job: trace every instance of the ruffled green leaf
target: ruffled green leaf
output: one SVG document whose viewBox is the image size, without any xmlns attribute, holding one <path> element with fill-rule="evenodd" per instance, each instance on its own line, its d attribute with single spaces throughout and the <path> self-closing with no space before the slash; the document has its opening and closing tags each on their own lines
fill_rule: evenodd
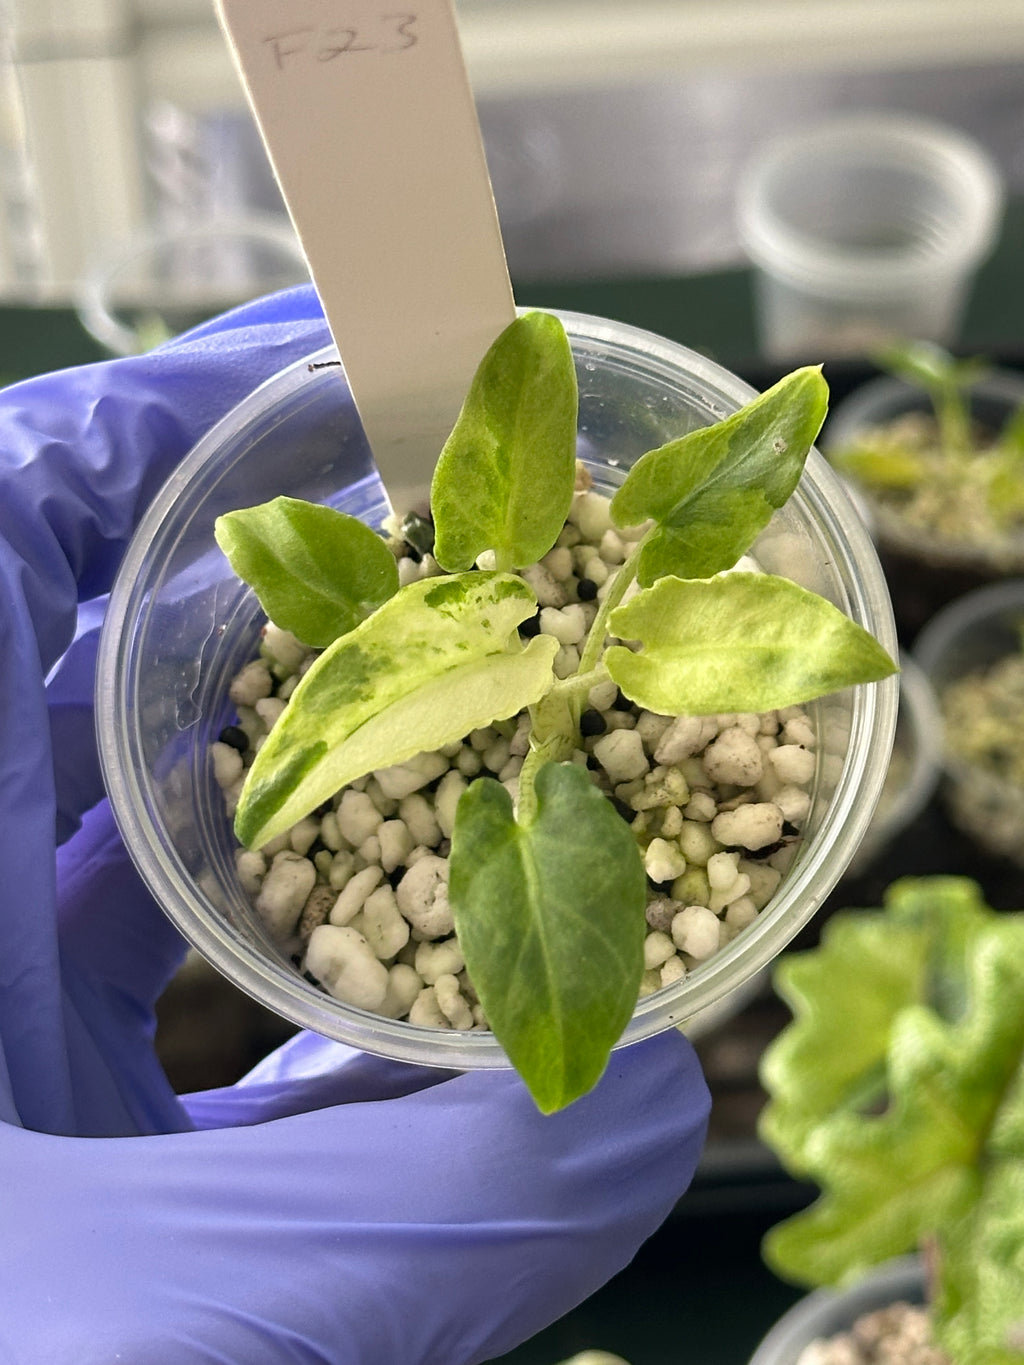
<svg viewBox="0 0 1024 1365">
<path fill-rule="evenodd" d="M 1024 1158 L 1019 1147 L 1016 1155 L 990 1164 L 977 1202 L 969 1216 L 952 1225 L 944 1235 L 933 1314 L 938 1342 L 952 1360 L 967 1365 L 1020 1365 L 1024 1360 L 1024 1305 L 1021 1298 L 1021 1286 L 1024 1282 Z"/>
<path fill-rule="evenodd" d="M 545 1114 L 563 1107 L 595 1085 L 636 1004 L 643 964 L 646 877 L 634 835 L 579 765 L 546 763 L 535 777 L 536 809 L 528 823 L 517 823 L 508 791 L 492 778 L 474 781 L 460 799 L 453 836 L 450 867 L 450 900 L 467 967 L 494 1033 Z"/>
<path fill-rule="evenodd" d="M 820 1184 L 822 1195 L 810 1208 L 779 1225 L 765 1238 L 765 1257 L 778 1274 L 807 1284 L 844 1283 L 879 1262 L 933 1240 L 939 1245 L 940 1291 L 933 1309 L 937 1335 L 959 1365 L 1020 1365 L 1024 1339 L 1020 1334 L 1019 1288 L 1024 1267 L 1024 1186 L 1021 1175 L 1024 1128 L 1024 915 L 989 911 L 973 884 L 953 877 L 901 881 L 891 890 L 883 913 L 852 911 L 834 916 L 819 948 L 785 961 L 778 981 L 796 1016 L 764 1056 L 762 1077 L 770 1096 L 760 1130 L 789 1169 Z"/>
<path fill-rule="evenodd" d="M 787 579 L 765 574 L 735 572 L 696 582 L 666 576 L 611 613 L 611 631 L 621 639 L 640 642 L 638 652 L 621 645 L 609 646 L 603 659 L 610 675 L 632 701 L 659 714 L 707 714 L 731 711 L 760 712 L 809 700 L 854 684 L 875 681 L 896 671 L 896 666 L 875 639 L 828 602 Z"/>
<path fill-rule="evenodd" d="M 774 987 L 801 1022 L 784 1030 L 762 1057 L 760 1079 L 773 1098 L 760 1115 L 760 1135 L 777 1152 L 784 1155 L 788 1169 L 806 1175 L 808 1166 L 807 1148 L 823 1113 L 848 1109 L 858 1112 L 885 1097 L 885 1062 L 894 1018 L 902 1009 L 922 998 L 928 946 L 923 936 L 912 929 L 891 924 L 884 916 L 865 913 L 856 921 L 833 915 L 823 930 L 819 957 L 814 954 L 793 954 L 781 960 L 776 969 Z M 831 964 L 827 978 L 832 990 L 821 989 L 826 977 L 823 958 Z M 851 1031 L 849 1019 L 854 1011 L 859 1024 Z M 828 1067 L 819 1066 L 823 1054 L 831 1059 Z"/>
<path fill-rule="evenodd" d="M 246 780 L 235 818 L 236 837 L 248 847 L 261 847 L 357 777 L 438 748 L 496 719 L 507 717 L 539 699 L 552 683 L 551 663 L 559 645 L 552 637 L 538 636 L 523 649 L 515 628 L 536 610 L 536 598 L 524 582 L 513 575 L 478 573 L 422 580 L 402 589 L 367 620 L 324 652 L 304 676 L 255 759 Z"/>
<path fill-rule="evenodd" d="M 940 1224 L 965 1215 L 977 1193 L 977 1134 L 965 1125 L 944 1069 L 950 1057 L 936 1017 L 921 1007 L 907 1007 L 893 1026 L 887 1063 L 885 1092 L 890 1106 L 880 1115 L 838 1112 L 821 1122 L 803 1144 L 809 1175 L 824 1188 L 821 1197 L 803 1213 L 773 1228 L 764 1240 L 767 1264 L 786 1278 L 807 1284 L 840 1284 L 855 1279 L 871 1267 L 897 1255 L 912 1251 Z"/>
<path fill-rule="evenodd" d="M 537 312 L 520 316 L 501 333 L 481 363 L 454 428 L 439 457 L 432 482 L 431 505 L 435 528 L 434 556 L 447 571 L 468 571 L 483 551 L 494 551 L 498 569 L 530 566 L 550 550 L 563 526 L 574 490 L 577 422 L 577 391 L 575 370 L 569 343 L 561 322 L 552 315 Z"/>
<path fill-rule="evenodd" d="M 399 584 L 396 560 L 380 536 L 358 519 L 326 506 L 282 496 L 260 505 L 222 515 L 215 523 L 215 536 L 236 574 L 253 588 L 268 618 L 309 646 L 323 648 L 355 627 L 396 592 Z"/>
<path fill-rule="evenodd" d="M 644 545 L 639 562 L 638 579 L 646 587 L 664 575 L 702 579 L 732 567 L 795 488 L 826 413 L 828 389 L 818 366 L 797 370 L 727 419 L 690 433 L 644 455 L 631 470 L 610 504 L 612 516 L 618 526 L 636 526 L 652 519 L 655 524 Z"/>
<path fill-rule="evenodd" d="M 761 1135 L 793 1171 L 807 1172 L 806 1146 L 823 1114 L 842 1111 L 866 1112 L 886 1096 L 886 1061 L 893 1025 L 903 1009 L 926 1000 L 947 1020 L 958 1020 L 967 1008 L 966 943 L 991 914 L 972 880 L 953 878 L 906 879 L 894 884 L 887 893 L 885 911 L 860 911 L 853 915 L 834 915 L 825 925 L 815 952 L 790 954 L 777 961 L 774 988 L 791 1009 L 796 1020 L 779 1035 L 762 1058 L 760 1075 L 771 1100 L 760 1116 Z"/>
</svg>

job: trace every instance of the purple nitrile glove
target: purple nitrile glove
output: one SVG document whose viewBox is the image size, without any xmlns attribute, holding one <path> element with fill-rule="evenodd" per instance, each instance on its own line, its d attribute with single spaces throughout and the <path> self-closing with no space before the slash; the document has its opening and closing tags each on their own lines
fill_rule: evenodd
<svg viewBox="0 0 1024 1365">
<path fill-rule="evenodd" d="M 0 393 L 0 795 L 0 1357 L 4 1365 L 206 1364 L 467 1365 L 504 1352 L 577 1303 L 623 1266 L 669 1211 L 692 1175 L 704 1137 L 709 1098 L 692 1050 L 676 1032 L 614 1054 L 599 1087 L 562 1113 L 543 1118 L 514 1072 L 449 1073 L 384 1061 L 302 1033 L 234 1087 L 178 1100 L 153 1051 L 154 1002 L 180 962 L 184 947 L 135 874 L 103 797 L 92 727 L 92 672 L 102 603 L 133 527 L 159 485 L 197 439 L 259 381 L 328 341 L 312 290 L 304 288 L 247 306 L 147 355 L 45 376 Z"/>
</svg>

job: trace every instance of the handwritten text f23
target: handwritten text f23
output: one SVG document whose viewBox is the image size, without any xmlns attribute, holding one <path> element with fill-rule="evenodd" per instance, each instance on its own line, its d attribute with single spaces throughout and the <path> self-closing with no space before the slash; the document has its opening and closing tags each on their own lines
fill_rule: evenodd
<svg viewBox="0 0 1024 1365">
<path fill-rule="evenodd" d="M 297 27 L 270 34 L 262 40 L 269 52 L 276 69 L 283 72 L 309 61 L 323 64 L 348 56 L 371 52 L 386 54 L 401 52 L 415 46 L 420 39 L 416 28 L 418 17 L 415 13 L 395 13 L 379 15 L 376 22 L 359 26 Z"/>
</svg>

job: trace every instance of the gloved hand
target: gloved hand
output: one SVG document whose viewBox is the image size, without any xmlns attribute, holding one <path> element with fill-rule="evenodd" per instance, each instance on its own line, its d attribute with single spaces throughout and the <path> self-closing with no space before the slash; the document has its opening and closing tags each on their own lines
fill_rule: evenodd
<svg viewBox="0 0 1024 1365">
<path fill-rule="evenodd" d="M 106 593 L 134 525 L 159 485 L 200 435 L 262 379 L 328 340 L 313 291 L 305 288 L 245 307 L 149 354 L 42 377 L 0 393 L 0 1078 L 0 1360 L 5 1365 L 199 1364 L 468 1365 L 505 1352 L 577 1303 L 628 1262 L 687 1186 L 703 1143 L 709 1098 L 692 1050 L 676 1032 L 615 1053 L 599 1087 L 564 1112 L 543 1118 L 512 1071 L 453 1074 L 376 1059 L 301 1033 L 234 1087 L 178 1099 L 153 1054 L 154 1002 L 182 959 L 183 945 L 134 872 L 102 795 L 91 717 L 96 631 Z"/>
</svg>

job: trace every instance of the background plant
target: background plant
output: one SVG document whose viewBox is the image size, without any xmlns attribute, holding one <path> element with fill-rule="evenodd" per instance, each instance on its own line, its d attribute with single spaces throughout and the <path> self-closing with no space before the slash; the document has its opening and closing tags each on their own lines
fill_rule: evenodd
<svg viewBox="0 0 1024 1365">
<path fill-rule="evenodd" d="M 771 1230 L 764 1243 L 765 1260 L 782 1277 L 807 1285 L 845 1285 L 888 1258 L 921 1248 L 927 1255 L 935 1336 L 956 1365 L 1019 1365 L 1024 1358 L 1024 1313 L 1019 1289 L 1024 1281 L 1024 912 L 998 913 L 986 906 L 979 887 L 964 878 L 903 879 L 888 890 L 883 909 L 840 912 L 826 923 L 819 948 L 782 958 L 775 968 L 775 986 L 795 1016 L 763 1056 L 761 1075 L 770 1098 L 760 1120 L 760 1133 L 791 1173 L 822 1188 L 817 1202 Z"/>
<path fill-rule="evenodd" d="M 261 847 L 357 777 L 459 739 L 473 729 L 529 709 L 532 733 L 515 804 L 504 786 L 488 777 L 474 780 L 459 802 L 450 857 L 450 900 L 466 964 L 492 1029 L 545 1112 L 560 1108 L 594 1085 L 635 1006 L 642 968 L 647 882 L 634 834 L 572 759 L 586 697 L 597 683 L 611 679 L 638 706 L 664 715 L 767 711 L 888 675 L 895 666 L 873 638 L 828 602 L 780 576 L 730 570 L 792 493 L 824 416 L 828 390 L 818 368 L 800 369 L 733 416 L 650 451 L 635 464 L 610 504 L 618 527 L 647 527 L 602 601 L 574 675 L 558 679 L 551 668 L 558 642 L 542 635 L 524 642 L 516 628 L 537 611 L 536 596 L 515 570 L 529 567 L 557 542 L 574 494 L 577 409 L 575 363 L 559 320 L 533 312 L 506 328 L 485 357 L 436 470 L 431 493 L 436 558 L 445 573 L 398 589 L 384 567 L 375 532 L 338 512 L 281 499 L 219 519 L 218 541 L 276 623 L 324 649 L 297 687 L 249 771 L 235 819 L 236 835 L 246 846 Z"/>
<path fill-rule="evenodd" d="M 930 401 L 936 429 L 933 436 L 919 426 L 911 433 L 902 420 L 866 430 L 844 448 L 830 456 L 839 469 L 880 492 L 907 493 L 928 483 L 944 485 L 953 498 L 967 486 L 978 485 L 991 516 L 1003 527 L 1024 515 L 1024 403 L 1009 414 L 998 430 L 982 433 L 972 416 L 971 391 L 989 372 L 989 367 L 978 357 L 958 359 L 934 343 L 912 341 L 883 349 L 873 357 L 881 369 L 924 391 Z"/>
</svg>

